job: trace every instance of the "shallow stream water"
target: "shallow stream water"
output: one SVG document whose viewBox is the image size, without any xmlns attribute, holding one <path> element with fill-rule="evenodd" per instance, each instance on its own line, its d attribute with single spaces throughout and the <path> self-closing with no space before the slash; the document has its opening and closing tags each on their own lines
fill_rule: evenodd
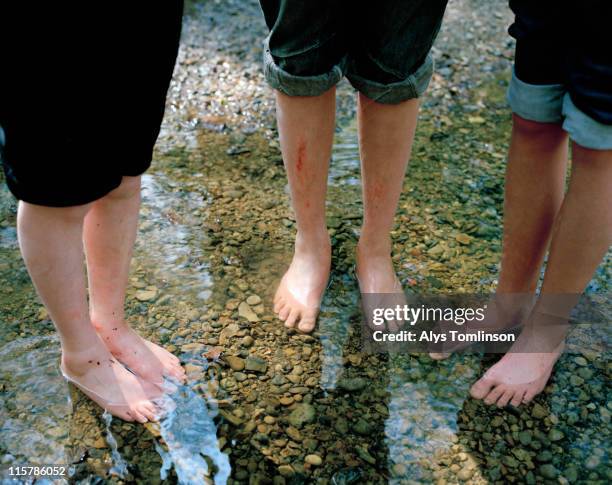
<svg viewBox="0 0 612 485">
<path fill-rule="evenodd" d="M 611 396 L 609 351 L 564 354 L 546 391 L 528 406 L 499 410 L 468 398 L 469 387 L 491 362 L 478 354 L 461 354 L 439 363 L 423 355 L 366 354 L 360 351 L 360 294 L 351 268 L 361 217 L 358 144 L 348 86 L 340 87 L 339 121 L 329 179 L 328 223 L 333 245 L 333 271 L 316 332 L 310 337 L 286 331 L 274 318 L 270 303 L 276 283 L 290 260 L 294 223 L 277 142 L 266 114 L 272 104 L 269 95 L 260 95 L 261 79 L 246 76 L 235 83 L 252 96 L 256 107 L 243 108 L 241 98 L 222 103 L 218 87 L 208 85 L 214 70 L 257 72 L 260 66 L 238 50 L 226 63 L 201 62 L 201 54 L 236 49 L 234 42 L 216 47 L 191 31 L 206 26 L 214 36 L 219 20 L 233 19 L 233 29 L 252 21 L 253 1 L 244 9 L 234 3 L 208 2 L 188 15 L 183 53 L 170 95 L 168 113 L 151 171 L 143 177 L 143 208 L 128 292 L 127 314 L 132 325 L 145 336 L 160 343 L 183 359 L 190 380 L 176 391 L 160 424 L 142 426 L 113 420 L 63 380 L 58 369 L 59 345 L 51 322 L 36 297 L 19 255 L 15 229 L 15 205 L 4 187 L 0 193 L 0 417 L 0 461 L 3 467 L 28 463 L 70 465 L 71 483 L 327 483 L 336 485 L 354 483 L 605 483 L 612 480 L 609 463 Z M 503 162 L 509 119 L 502 103 L 478 104 L 441 124 L 435 84 L 432 97 L 426 100 L 393 236 L 396 268 L 406 290 L 426 292 L 490 292 L 495 287 L 500 247 Z M 610 257 L 605 258 L 588 291 L 605 296 L 610 288 Z M 490 99 L 499 99 L 505 83 L 495 78 L 480 86 Z M 187 100 L 207 95 L 213 101 L 193 112 Z M 239 111 L 246 124 L 235 124 L 235 117 L 223 113 L 225 108 Z M 479 2 L 460 2 L 452 8 L 467 10 Z"/>
</svg>

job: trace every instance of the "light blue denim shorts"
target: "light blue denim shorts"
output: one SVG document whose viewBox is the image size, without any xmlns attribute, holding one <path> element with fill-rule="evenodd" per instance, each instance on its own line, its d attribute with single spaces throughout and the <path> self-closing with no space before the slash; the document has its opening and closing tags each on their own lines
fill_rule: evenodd
<svg viewBox="0 0 612 485">
<path fill-rule="evenodd" d="M 508 89 L 507 98 L 512 111 L 517 115 L 527 120 L 544 123 L 561 123 L 563 128 L 574 142 L 583 147 L 596 150 L 612 150 L 612 125 L 607 125 L 599 122 L 587 115 L 575 106 L 565 86 L 561 84 L 554 84 L 538 85 L 525 83 L 518 78 L 513 70 L 512 78 Z"/>
</svg>

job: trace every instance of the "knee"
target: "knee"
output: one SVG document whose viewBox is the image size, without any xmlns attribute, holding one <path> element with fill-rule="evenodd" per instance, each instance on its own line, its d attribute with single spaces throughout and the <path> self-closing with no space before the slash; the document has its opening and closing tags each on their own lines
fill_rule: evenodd
<svg viewBox="0 0 612 485">
<path fill-rule="evenodd" d="M 72 224 L 81 225 L 92 204 L 88 204 L 65 207 L 51 207 L 38 205 L 20 201 L 19 206 L 19 219 L 22 220 L 26 219 L 34 221 L 43 220 L 51 220 L 60 221 L 64 224 Z"/>
<path fill-rule="evenodd" d="M 141 188 L 141 176 L 132 177 L 134 176 L 124 176 L 120 185 L 105 196 L 105 198 L 116 199 L 130 199 L 139 195 Z"/>
<path fill-rule="evenodd" d="M 545 123 L 533 121 L 526 119 L 514 114 L 513 117 L 513 128 L 515 132 L 522 135 L 536 138 L 549 137 L 556 137 L 565 136 L 565 134 L 560 123 Z"/>
</svg>

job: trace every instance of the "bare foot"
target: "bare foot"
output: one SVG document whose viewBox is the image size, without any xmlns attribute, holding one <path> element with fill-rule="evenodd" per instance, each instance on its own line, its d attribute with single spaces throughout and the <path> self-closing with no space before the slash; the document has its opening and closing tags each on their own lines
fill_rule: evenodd
<svg viewBox="0 0 612 485">
<path fill-rule="evenodd" d="M 139 378 L 130 372 L 114 358 L 101 341 L 99 345 L 77 352 L 62 352 L 61 370 L 66 379 L 71 382 L 101 407 L 113 415 L 127 421 L 136 421 L 142 423 L 157 420 L 158 409 L 152 401 L 162 397 L 161 392 L 149 383 Z"/>
<path fill-rule="evenodd" d="M 395 272 L 390 254 L 390 249 L 380 251 L 370 247 L 360 241 L 357 247 L 357 260 L 356 271 L 361 293 L 372 294 L 394 294 L 403 293 L 403 290 Z"/>
<path fill-rule="evenodd" d="M 307 241 L 298 233 L 296 240 L 294 256 L 289 268 L 281 280 L 274 298 L 274 311 L 287 328 L 297 327 L 301 332 L 309 333 L 314 329 L 319 311 L 320 304 L 329 279 L 331 260 L 331 247 L 327 234 Z"/>
<path fill-rule="evenodd" d="M 520 294 L 497 294 L 487 302 L 483 320 L 466 323 L 461 326 L 461 330 L 467 334 L 483 331 L 490 333 L 495 333 L 517 328 L 521 326 L 523 322 L 529 315 L 535 301 L 535 295 L 525 293 Z M 430 358 L 434 360 L 443 360 L 451 356 L 453 352 L 463 351 L 472 344 L 466 342 L 448 343 L 442 350 L 438 349 L 429 353 Z M 447 326 L 451 329 L 457 330 L 455 322 L 448 322 Z M 439 325 L 437 331 L 444 333 L 446 330 L 443 325 Z"/>
<path fill-rule="evenodd" d="M 373 309 L 402 307 L 407 303 L 403 289 L 394 269 L 390 253 L 390 243 L 383 245 L 382 250 L 363 244 L 361 240 L 357 246 L 356 267 L 356 276 L 361 293 L 371 295 L 363 299 L 364 310 L 368 316 L 366 321 L 374 331 L 379 329 L 370 322 L 369 315 L 372 315 Z M 403 322 L 394 320 L 386 321 L 386 331 L 396 332 L 403 326 Z"/>
<path fill-rule="evenodd" d="M 545 326 L 540 318 L 539 324 L 532 319 L 523 330 L 517 340 L 501 360 L 494 365 L 471 387 L 470 394 L 476 399 L 482 399 L 485 403 L 490 405 L 495 404 L 499 407 L 505 407 L 509 402 L 514 406 L 529 402 L 544 389 L 555 365 L 564 348 L 564 330 Z"/>
<path fill-rule="evenodd" d="M 124 323 L 112 325 L 102 325 L 92 318 L 96 331 L 112 355 L 130 370 L 142 378 L 159 386 L 163 386 L 165 377 L 171 377 L 182 383 L 185 379 L 185 371 L 181 366 L 178 358 L 160 346 L 142 337 Z"/>
</svg>

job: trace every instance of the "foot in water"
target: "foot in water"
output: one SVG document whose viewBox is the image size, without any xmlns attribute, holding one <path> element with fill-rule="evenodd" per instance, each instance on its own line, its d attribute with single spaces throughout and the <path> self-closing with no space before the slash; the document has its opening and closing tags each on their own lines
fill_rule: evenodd
<svg viewBox="0 0 612 485">
<path fill-rule="evenodd" d="M 61 370 L 64 377 L 78 388 L 101 407 L 113 415 L 127 421 L 136 421 L 142 423 L 157 421 L 159 410 L 153 402 L 163 396 L 160 390 L 152 384 L 138 377 L 129 371 L 115 359 L 101 341 L 99 344 L 87 349 L 74 352 L 62 351 Z"/>
<path fill-rule="evenodd" d="M 407 303 L 403 289 L 395 271 L 389 249 L 377 250 L 360 242 L 357 247 L 355 275 L 362 295 L 376 295 L 363 298 L 365 312 L 371 315 L 372 309 L 387 308 L 394 308 L 403 306 Z M 392 320 L 386 322 L 386 331 L 397 332 L 403 326 L 403 322 Z M 368 322 L 374 331 L 381 329 L 372 325 L 367 317 Z"/>
<path fill-rule="evenodd" d="M 163 386 L 165 376 L 181 382 L 185 382 L 185 371 L 181 366 L 178 358 L 160 346 L 140 336 L 124 322 L 113 324 L 104 324 L 92 317 L 92 321 L 96 330 L 106 347 L 115 358 L 130 370 L 140 377 L 158 386 Z"/>
<path fill-rule="evenodd" d="M 538 394 L 543 391 L 551 375 L 555 364 L 563 351 L 566 328 L 562 325 L 548 326 L 540 320 L 536 321 L 530 317 L 525 327 L 516 341 L 505 355 L 495 364 L 471 387 L 470 392 L 473 398 L 483 400 L 486 404 L 504 407 L 510 403 L 515 407 L 523 403 L 528 403 Z"/>
<path fill-rule="evenodd" d="M 497 294 L 487 302 L 483 320 L 465 323 L 460 327 L 461 331 L 467 334 L 473 333 L 475 334 L 479 331 L 484 331 L 488 333 L 497 333 L 506 330 L 516 329 L 520 327 L 529 315 L 535 302 L 535 295 L 526 293 L 520 294 Z M 472 345 L 468 342 L 461 342 L 459 343 L 450 343 L 442 349 L 438 349 L 429 353 L 430 358 L 437 360 L 443 360 L 451 356 L 452 353 L 464 350 Z M 457 330 L 457 324 L 449 321 L 447 325 L 438 325 L 438 331 L 444 333 L 450 329 Z"/>
<path fill-rule="evenodd" d="M 356 274 L 359 284 L 361 293 L 370 294 L 390 294 L 403 293 L 403 290 L 395 272 L 390 254 L 387 250 L 381 252 L 371 249 L 360 242 L 357 247 L 356 263 Z"/>
<path fill-rule="evenodd" d="M 274 311 L 287 328 L 296 328 L 305 333 L 312 332 L 315 327 L 321 301 L 329 280 L 331 261 L 331 245 L 327 234 L 311 240 L 307 240 L 298 233 L 296 239 L 294 256 L 289 268 L 281 280 L 274 298 Z"/>
</svg>

